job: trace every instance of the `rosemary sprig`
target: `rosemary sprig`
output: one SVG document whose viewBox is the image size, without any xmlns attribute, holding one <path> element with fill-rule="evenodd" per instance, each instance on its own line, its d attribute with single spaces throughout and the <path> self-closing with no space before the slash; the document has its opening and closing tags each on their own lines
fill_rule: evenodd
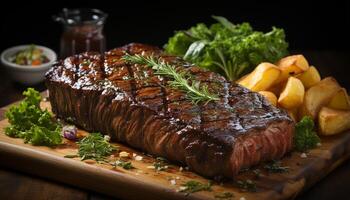
<svg viewBox="0 0 350 200">
<path fill-rule="evenodd" d="M 176 67 L 158 58 L 151 56 L 145 56 L 137 54 L 131 55 L 126 53 L 123 57 L 124 60 L 130 63 L 146 65 L 152 68 L 155 72 L 155 74 L 160 75 L 174 79 L 168 82 L 170 86 L 181 90 L 186 92 L 187 98 L 196 104 L 200 102 L 206 102 L 219 100 L 218 96 L 209 92 L 207 84 L 201 86 L 200 82 L 192 79 L 187 75 L 185 71 L 176 71 Z"/>
</svg>

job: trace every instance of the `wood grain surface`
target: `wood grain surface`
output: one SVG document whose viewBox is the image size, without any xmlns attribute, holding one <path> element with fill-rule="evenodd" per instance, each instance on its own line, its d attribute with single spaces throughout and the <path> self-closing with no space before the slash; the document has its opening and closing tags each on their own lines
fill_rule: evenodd
<svg viewBox="0 0 350 200">
<path fill-rule="evenodd" d="M 269 173 L 263 169 L 263 165 L 255 167 L 261 170 L 262 174 L 259 178 L 251 171 L 242 172 L 235 180 L 244 180 L 251 179 L 257 184 L 257 192 L 250 192 L 242 191 L 232 180 L 228 180 L 218 183 L 215 181 L 211 192 L 200 192 L 188 195 L 178 192 L 180 185 L 190 180 L 195 180 L 206 184 L 209 180 L 185 170 L 181 171 L 179 166 L 173 164 L 169 164 L 169 169 L 161 172 L 148 168 L 156 161 L 153 157 L 143 154 L 122 144 L 114 144 L 119 146 L 120 150 L 128 152 L 131 156 L 130 160 L 136 168 L 132 170 L 126 170 L 119 167 L 115 168 L 110 165 L 100 164 L 90 160 L 83 162 L 76 158 L 70 159 L 63 156 L 76 153 L 77 147 L 74 143 L 67 141 L 62 145 L 55 148 L 41 147 L 24 144 L 22 140 L 8 137 L 2 131 L 8 124 L 3 115 L 6 108 L 2 108 L 0 112 L 1 117 L 0 126 L 0 161 L 7 166 L 30 173 L 76 186 L 106 194 L 111 196 L 118 197 L 125 199 L 138 199 L 142 198 L 153 199 L 215 199 L 215 195 L 224 192 L 231 192 L 237 198 L 244 197 L 247 199 L 288 199 L 293 198 L 314 184 L 330 172 L 350 156 L 350 133 L 345 133 L 332 137 L 322 138 L 322 144 L 319 148 L 312 150 L 307 154 L 307 158 L 302 158 L 300 153 L 294 152 L 288 155 L 281 161 L 282 165 L 291 167 L 288 173 Z M 137 161 L 133 159 L 133 154 L 142 155 L 143 161 Z M 42 102 L 42 107 L 50 108 L 49 102 Z M 117 153 L 111 160 L 117 159 L 118 155 Z M 176 184 L 171 184 L 171 180 L 175 180 Z M 87 133 L 81 130 L 83 134 Z"/>
</svg>

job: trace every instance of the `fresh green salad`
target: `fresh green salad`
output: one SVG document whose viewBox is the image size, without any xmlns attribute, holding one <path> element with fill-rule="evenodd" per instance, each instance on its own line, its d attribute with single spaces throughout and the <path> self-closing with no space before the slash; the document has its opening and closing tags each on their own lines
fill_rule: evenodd
<svg viewBox="0 0 350 200">
<path fill-rule="evenodd" d="M 41 98 L 40 93 L 32 88 L 28 88 L 27 90 L 23 92 L 25 99 L 17 105 L 12 106 L 5 114 L 10 124 L 9 126 L 5 128 L 5 132 L 9 137 L 23 138 L 26 143 L 30 143 L 34 145 L 53 146 L 57 145 L 62 143 L 61 130 L 61 125 L 57 123 L 54 119 L 52 115 L 47 109 L 43 110 L 40 108 L 40 104 Z"/>
<path fill-rule="evenodd" d="M 285 34 L 283 29 L 273 27 L 272 31 L 265 33 L 253 30 L 249 23 L 233 24 L 224 17 L 212 16 L 218 23 L 214 23 L 209 27 L 202 23 L 200 23 L 190 29 L 176 32 L 174 36 L 170 38 L 165 47 L 167 53 L 183 57 L 186 60 L 196 64 L 201 67 L 223 74 L 227 79 L 232 81 L 236 80 L 253 69 L 262 62 L 275 62 L 288 54 L 288 44 L 285 40 Z"/>
</svg>

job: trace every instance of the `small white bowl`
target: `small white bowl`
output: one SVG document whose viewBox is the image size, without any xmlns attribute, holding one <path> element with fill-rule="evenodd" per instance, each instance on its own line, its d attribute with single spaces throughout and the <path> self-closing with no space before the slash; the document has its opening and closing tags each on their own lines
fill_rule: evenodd
<svg viewBox="0 0 350 200">
<path fill-rule="evenodd" d="M 52 66 L 54 62 L 56 62 L 57 57 L 55 52 L 52 50 L 44 46 L 34 45 L 38 48 L 43 50 L 43 54 L 49 59 L 49 62 L 36 66 L 30 66 L 20 65 L 13 63 L 9 60 L 10 57 L 14 55 L 19 51 L 27 48 L 31 45 L 20 45 L 22 46 L 17 46 L 9 48 L 2 52 L 1 56 L 1 60 L 2 64 L 7 70 L 11 76 L 11 77 L 14 81 L 19 82 L 26 85 L 33 85 L 39 83 L 45 79 L 45 74 Z"/>
</svg>

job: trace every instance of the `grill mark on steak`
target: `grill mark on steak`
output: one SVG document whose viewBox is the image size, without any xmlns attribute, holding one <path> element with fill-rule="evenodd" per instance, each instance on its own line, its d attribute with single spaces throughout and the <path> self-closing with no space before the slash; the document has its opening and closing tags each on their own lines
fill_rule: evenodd
<svg viewBox="0 0 350 200">
<path fill-rule="evenodd" d="M 163 102 L 163 109 L 164 115 L 167 115 L 168 111 L 167 113 L 168 109 L 168 103 L 166 99 L 167 93 L 166 95 L 166 91 L 164 87 L 160 87 L 161 89 L 162 98 Z"/>
<path fill-rule="evenodd" d="M 50 99 L 53 111 L 58 117 L 63 118 L 71 117 L 75 124 L 89 131 L 98 131 L 111 136 L 112 140 L 126 143 L 133 147 L 158 156 L 162 156 L 174 161 L 187 165 L 193 170 L 202 175 L 210 177 L 219 176 L 233 177 L 241 169 L 265 160 L 278 159 L 291 149 L 292 143 L 293 122 L 285 112 L 269 104 L 260 94 L 252 92 L 236 84 L 228 82 L 222 76 L 195 66 L 176 57 L 167 55 L 157 48 L 140 44 L 131 44 L 126 46 L 106 52 L 104 56 L 94 53 L 85 53 L 68 58 L 55 64 L 46 75 L 46 83 L 50 93 Z M 125 51 L 131 54 L 143 54 L 156 56 L 176 66 L 176 70 L 186 70 L 195 80 L 208 85 L 208 91 L 219 94 L 220 100 L 206 103 L 202 102 L 194 104 L 186 97 L 186 92 L 170 87 L 168 78 L 156 76 L 149 67 L 138 65 L 129 65 L 121 59 Z M 132 76 L 132 80 L 122 80 L 125 75 Z M 84 59 L 92 62 L 88 65 L 83 65 Z"/>
<path fill-rule="evenodd" d="M 128 73 L 128 77 L 130 77 L 130 82 L 129 80 L 131 90 L 132 98 L 136 103 L 136 91 L 135 80 L 134 73 L 130 65 L 131 64 L 126 63 Z"/>
</svg>

